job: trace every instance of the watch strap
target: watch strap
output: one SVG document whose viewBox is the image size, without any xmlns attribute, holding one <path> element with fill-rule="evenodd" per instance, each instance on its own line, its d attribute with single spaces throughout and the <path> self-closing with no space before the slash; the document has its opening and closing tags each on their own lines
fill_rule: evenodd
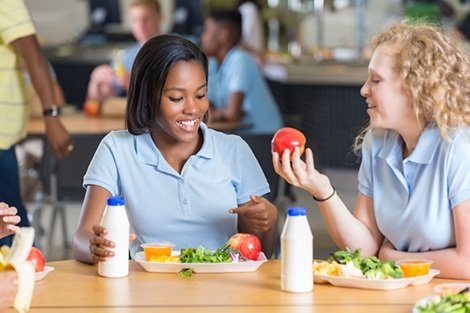
<svg viewBox="0 0 470 313">
<path fill-rule="evenodd" d="M 55 105 L 51 105 L 50 107 L 44 109 L 43 112 L 43 116 L 50 116 L 55 117 L 60 115 L 61 113 L 61 108 L 59 106 Z"/>
</svg>

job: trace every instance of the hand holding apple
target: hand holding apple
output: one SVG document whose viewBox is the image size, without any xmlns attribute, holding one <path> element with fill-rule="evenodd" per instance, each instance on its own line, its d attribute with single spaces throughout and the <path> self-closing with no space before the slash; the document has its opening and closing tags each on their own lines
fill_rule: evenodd
<svg viewBox="0 0 470 313">
<path fill-rule="evenodd" d="M 290 152 L 291 156 L 294 151 L 295 147 L 299 147 L 300 151 L 300 155 L 302 155 L 305 149 L 306 139 L 303 133 L 296 129 L 288 127 L 285 127 L 278 130 L 274 135 L 271 144 L 272 149 L 271 150 L 272 153 L 277 152 L 280 157 L 287 148 Z"/>
</svg>

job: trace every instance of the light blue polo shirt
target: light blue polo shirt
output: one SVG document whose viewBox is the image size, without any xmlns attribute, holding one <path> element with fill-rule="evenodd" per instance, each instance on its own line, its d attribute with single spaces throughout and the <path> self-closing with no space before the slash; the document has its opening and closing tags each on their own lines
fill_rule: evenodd
<svg viewBox="0 0 470 313">
<path fill-rule="evenodd" d="M 360 192 L 373 199 L 375 214 L 378 226 L 383 235 L 400 251 L 420 252 L 447 248 L 456 246 L 452 211 L 455 206 L 466 200 L 470 199 L 470 128 L 464 128 L 454 131 L 450 135 L 451 141 L 447 142 L 441 137 L 439 130 L 431 125 L 426 128 L 421 135 L 414 151 L 409 157 L 403 160 L 402 155 L 402 139 L 396 132 L 388 130 L 372 130 L 366 136 L 363 144 L 361 165 L 358 176 Z"/>
<path fill-rule="evenodd" d="M 136 43 L 123 50 L 123 55 L 119 57 L 121 57 L 121 62 L 123 63 L 127 73 L 131 74 L 132 67 L 136 57 L 142 45 L 140 43 Z M 113 86 L 113 87 L 115 94 L 120 96 L 125 94 L 126 93 L 124 89 L 119 85 L 115 82 L 114 81 Z M 115 69 L 117 65 L 118 61 L 117 57 L 112 60 L 111 65 L 112 68 Z"/>
<path fill-rule="evenodd" d="M 283 126 L 283 122 L 279 108 L 271 92 L 254 59 L 248 53 L 236 47 L 230 50 L 219 67 L 215 59 L 211 58 L 209 62 L 208 93 L 209 99 L 212 105 L 216 108 L 222 108 L 227 104 L 231 93 L 236 92 L 244 93 L 244 99 L 242 105 L 245 114 L 242 122 L 253 125 L 247 132 L 252 133 L 273 133 Z"/>
<path fill-rule="evenodd" d="M 201 128 L 204 138 L 203 145 L 198 153 L 190 157 L 184 166 L 180 174 L 169 165 L 155 145 L 150 134 L 132 135 L 125 130 L 111 132 L 101 142 L 84 177 L 84 186 L 97 185 L 106 189 L 113 195 L 120 195 L 125 198 L 127 211 L 132 231 L 137 235 L 137 239 L 130 244 L 131 256 L 141 249 L 139 244 L 147 242 L 168 241 L 175 243 L 175 249 L 203 246 L 209 249 L 215 249 L 223 245 L 237 230 L 237 215 L 228 213 L 228 209 L 235 207 L 248 201 L 251 195 L 263 195 L 269 192 L 269 187 L 262 170 L 246 142 L 237 136 L 224 134 L 208 128 L 202 123 Z"/>
</svg>

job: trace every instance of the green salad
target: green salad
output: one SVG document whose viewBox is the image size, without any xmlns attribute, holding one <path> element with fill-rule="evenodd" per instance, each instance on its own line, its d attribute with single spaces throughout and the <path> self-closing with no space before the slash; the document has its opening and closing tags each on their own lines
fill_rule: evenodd
<svg viewBox="0 0 470 313">
<path fill-rule="evenodd" d="M 371 279 L 382 279 L 391 278 L 395 279 L 403 277 L 403 273 L 399 266 L 398 266 L 392 261 L 383 261 L 374 256 L 370 256 L 363 259 L 360 254 L 360 250 L 358 249 L 354 251 L 348 250 L 340 250 L 332 253 L 328 260 L 329 262 L 334 261 L 340 264 L 345 264 L 352 263 L 355 268 L 359 269 L 366 278 Z"/>
<path fill-rule="evenodd" d="M 470 313 L 470 295 L 467 291 L 466 293 L 452 294 L 443 295 L 438 299 L 419 306 L 417 307 L 417 311 L 421 313 Z"/>
<path fill-rule="evenodd" d="M 230 253 L 232 252 L 229 245 L 225 243 L 225 245 L 221 247 L 214 251 L 207 250 L 204 246 L 200 246 L 197 248 L 191 248 L 181 249 L 180 256 L 180 261 L 183 263 L 217 263 L 230 262 L 232 261 Z"/>
<path fill-rule="evenodd" d="M 229 244 L 225 244 L 225 245 L 221 247 L 214 251 L 207 250 L 204 246 L 200 246 L 197 248 L 191 248 L 181 249 L 180 255 L 180 259 L 181 263 L 227 263 L 232 261 L 233 254 Z M 190 276 L 193 274 L 193 270 L 190 268 L 185 268 L 180 273 L 181 276 Z"/>
</svg>

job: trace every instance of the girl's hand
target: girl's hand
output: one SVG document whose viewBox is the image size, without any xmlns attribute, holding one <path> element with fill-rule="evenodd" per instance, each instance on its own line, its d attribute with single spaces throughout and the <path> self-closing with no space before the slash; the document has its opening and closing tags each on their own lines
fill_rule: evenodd
<svg viewBox="0 0 470 313">
<path fill-rule="evenodd" d="M 229 213 L 238 214 L 243 226 L 244 231 L 247 232 L 257 234 L 263 234 L 267 232 L 273 228 L 277 221 L 277 210 L 275 206 L 266 199 L 262 197 L 258 196 L 251 196 L 250 201 L 243 204 L 236 208 L 229 209 Z"/>
<path fill-rule="evenodd" d="M 90 243 L 89 250 L 91 254 L 93 262 L 101 262 L 107 260 L 105 259 L 114 256 L 114 252 L 106 249 L 108 248 L 112 248 L 115 246 L 114 242 L 106 239 L 105 237 L 107 234 L 107 230 L 105 227 L 98 225 L 93 226 L 94 237 L 90 238 Z M 133 233 L 129 233 L 129 241 L 132 241 L 136 239 L 136 235 Z"/>
<path fill-rule="evenodd" d="M 305 161 L 301 160 L 300 150 L 297 146 L 291 156 L 290 152 L 287 150 L 283 151 L 282 160 L 277 153 L 273 153 L 273 164 L 275 172 L 292 185 L 303 189 L 309 192 L 318 199 L 323 199 L 327 197 L 331 194 L 331 185 L 329 179 L 326 175 L 322 174 L 315 169 L 314 162 L 313 153 L 311 149 L 307 148 L 305 152 Z"/>
<path fill-rule="evenodd" d="M 13 234 L 17 231 L 18 227 L 19 226 L 15 226 L 20 222 L 21 218 L 17 215 L 17 210 L 15 207 L 11 207 L 9 206 L 5 203 L 4 202 L 0 202 L 0 238 Z"/>
<path fill-rule="evenodd" d="M 101 262 L 106 261 L 107 258 L 114 256 L 114 252 L 107 249 L 115 247 L 115 243 L 105 238 L 108 232 L 106 228 L 102 226 L 98 225 L 94 225 L 92 229 L 93 229 L 94 235 L 90 240 L 90 244 L 89 249 L 93 262 Z"/>
</svg>

